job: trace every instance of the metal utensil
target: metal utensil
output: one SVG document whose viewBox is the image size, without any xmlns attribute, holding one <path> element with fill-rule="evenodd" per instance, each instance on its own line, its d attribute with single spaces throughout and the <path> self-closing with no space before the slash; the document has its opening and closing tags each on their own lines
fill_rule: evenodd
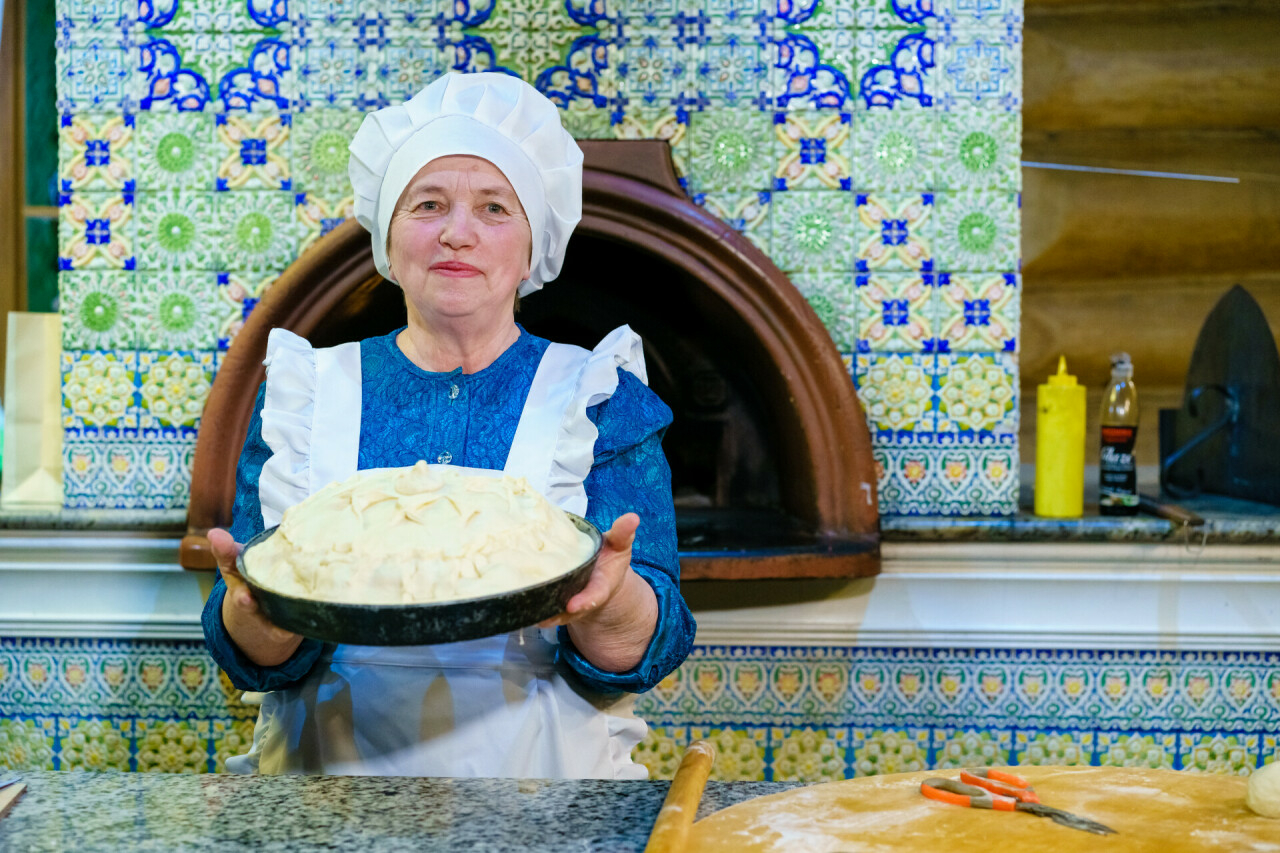
<svg viewBox="0 0 1280 853">
<path fill-rule="evenodd" d="M 974 771 L 967 771 L 964 777 L 978 784 L 967 784 L 959 781 L 937 777 L 926 779 L 921 785 L 921 792 L 925 797 L 947 803 L 974 808 L 1024 812 L 1040 817 L 1047 817 L 1063 826 L 1100 835 L 1114 834 L 1116 831 L 1098 822 L 1055 808 L 1031 801 L 1034 793 L 1026 781 L 1011 774 L 1000 774 L 1000 780 L 990 780 L 985 774 L 980 776 Z M 993 784 L 999 789 L 1025 789 L 1025 793 L 1005 795 L 995 794 L 987 788 Z"/>
</svg>

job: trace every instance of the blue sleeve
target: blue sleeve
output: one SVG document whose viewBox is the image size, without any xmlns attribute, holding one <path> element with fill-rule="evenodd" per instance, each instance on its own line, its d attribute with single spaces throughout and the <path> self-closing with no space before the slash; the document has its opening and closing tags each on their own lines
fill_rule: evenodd
<svg viewBox="0 0 1280 853">
<path fill-rule="evenodd" d="M 629 373 L 619 369 L 620 383 L 613 397 L 587 412 L 599 430 L 593 467 L 584 484 L 588 498 L 587 520 L 606 531 L 617 517 L 634 510 L 642 519 L 632 549 L 632 568 L 653 587 L 658 603 L 658 618 L 653 637 L 640 663 L 633 670 L 621 673 L 606 672 L 589 663 L 573 645 L 566 628 L 560 627 L 558 634 L 562 656 L 588 688 L 603 693 L 646 692 L 677 668 L 692 649 L 696 624 L 680 592 L 675 517 L 669 467 L 660 443 L 672 419 L 670 410 L 649 388 Z"/>
<path fill-rule="evenodd" d="M 224 581 L 219 576 L 204 607 L 202 622 L 207 647 L 214 660 L 238 689 L 264 692 L 283 688 L 298 681 L 308 673 L 321 653 L 323 645 L 320 641 L 305 639 L 290 659 L 275 667 L 257 666 L 241 652 L 229 635 L 222 619 L 222 605 L 226 592 Z M 261 470 L 271 453 L 261 435 L 261 416 L 266 384 L 259 388 L 245 444 L 237 465 L 237 488 L 230 531 L 236 542 L 245 543 L 264 528 L 258 494 L 258 483 Z"/>
</svg>

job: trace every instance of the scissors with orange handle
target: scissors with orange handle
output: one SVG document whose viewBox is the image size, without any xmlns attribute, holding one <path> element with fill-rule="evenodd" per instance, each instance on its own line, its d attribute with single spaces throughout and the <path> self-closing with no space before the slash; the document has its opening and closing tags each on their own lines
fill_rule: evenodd
<svg viewBox="0 0 1280 853">
<path fill-rule="evenodd" d="M 961 772 L 961 781 L 935 777 L 927 779 L 921 784 L 921 792 L 925 797 L 942 802 L 974 808 L 1024 812 L 1040 817 L 1048 817 L 1063 826 L 1101 835 L 1112 834 L 1116 831 L 1100 823 L 1065 811 L 1041 804 L 1035 792 L 1023 778 L 999 771 L 980 769 Z"/>
</svg>

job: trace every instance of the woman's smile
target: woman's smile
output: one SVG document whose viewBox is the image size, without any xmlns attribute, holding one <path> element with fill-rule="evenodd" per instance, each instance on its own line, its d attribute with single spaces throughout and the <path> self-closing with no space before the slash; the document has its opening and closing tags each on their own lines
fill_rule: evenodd
<svg viewBox="0 0 1280 853">
<path fill-rule="evenodd" d="M 430 268 L 431 271 L 450 277 L 470 277 L 480 274 L 480 270 L 474 266 L 458 261 L 450 260 L 434 263 Z"/>
</svg>

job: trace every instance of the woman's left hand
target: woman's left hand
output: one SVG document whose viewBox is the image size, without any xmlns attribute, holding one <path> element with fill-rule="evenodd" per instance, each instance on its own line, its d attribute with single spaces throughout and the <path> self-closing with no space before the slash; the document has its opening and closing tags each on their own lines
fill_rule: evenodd
<svg viewBox="0 0 1280 853">
<path fill-rule="evenodd" d="M 605 671 L 622 672 L 634 668 L 643 657 L 657 623 L 657 601 L 651 586 L 631 568 L 631 549 L 640 520 L 636 513 L 627 513 L 617 519 L 603 537 L 602 547 L 587 585 L 568 602 L 564 612 L 542 623 L 540 627 L 567 626 L 575 646 L 592 664 Z"/>
</svg>

